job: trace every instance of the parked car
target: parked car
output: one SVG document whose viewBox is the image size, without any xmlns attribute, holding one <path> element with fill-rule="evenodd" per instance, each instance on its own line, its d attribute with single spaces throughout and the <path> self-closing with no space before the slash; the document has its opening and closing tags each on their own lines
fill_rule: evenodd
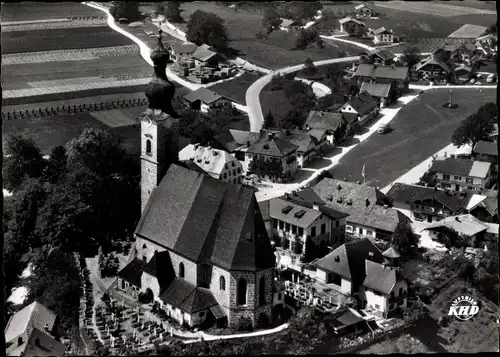
<svg viewBox="0 0 500 357">
<path fill-rule="evenodd" d="M 377 133 L 382 134 L 383 134 L 387 133 L 390 129 L 390 125 L 388 124 L 383 124 L 377 129 Z"/>
<path fill-rule="evenodd" d="M 487 78 L 486 77 L 486 82 L 489 83 L 496 82 L 497 79 L 495 74 L 489 74 Z"/>
</svg>

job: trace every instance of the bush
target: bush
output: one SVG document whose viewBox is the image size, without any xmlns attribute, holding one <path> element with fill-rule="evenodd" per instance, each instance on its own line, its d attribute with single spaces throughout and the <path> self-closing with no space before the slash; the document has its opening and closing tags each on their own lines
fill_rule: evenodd
<svg viewBox="0 0 500 357">
<path fill-rule="evenodd" d="M 237 330 L 240 331 L 249 331 L 253 330 L 253 324 L 251 319 L 247 317 L 241 317 L 239 320 Z"/>
</svg>

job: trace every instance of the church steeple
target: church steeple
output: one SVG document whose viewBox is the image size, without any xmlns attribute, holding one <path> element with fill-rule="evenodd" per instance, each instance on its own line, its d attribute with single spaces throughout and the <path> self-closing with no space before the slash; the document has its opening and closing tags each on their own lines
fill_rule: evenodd
<svg viewBox="0 0 500 357">
<path fill-rule="evenodd" d="M 141 211 L 143 211 L 153 190 L 157 187 L 170 165 L 178 160 L 178 137 L 176 126 L 178 116 L 171 105 L 175 94 L 175 87 L 168 79 L 166 73 L 167 65 L 170 61 L 170 57 L 162 42 L 162 32 L 160 28 L 157 46 L 150 54 L 154 67 L 154 74 L 152 80 L 146 85 L 145 94 L 149 102 L 149 107 L 141 115 Z"/>
<path fill-rule="evenodd" d="M 163 45 L 162 40 L 162 29 L 159 30 L 157 46 L 151 53 L 150 57 L 153 62 L 154 68 L 154 76 L 150 83 L 146 84 L 145 93 L 149 102 L 149 109 L 158 109 L 165 113 L 174 117 L 178 117 L 172 107 L 172 103 L 175 93 L 175 86 L 168 80 L 166 73 L 167 64 L 170 63 L 170 57 L 168 52 Z"/>
</svg>

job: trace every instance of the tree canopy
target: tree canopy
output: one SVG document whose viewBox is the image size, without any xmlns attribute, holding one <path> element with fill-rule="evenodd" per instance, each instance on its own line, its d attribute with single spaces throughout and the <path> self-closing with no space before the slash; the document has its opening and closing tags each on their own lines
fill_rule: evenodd
<svg viewBox="0 0 500 357">
<path fill-rule="evenodd" d="M 421 57 L 421 53 L 417 46 L 412 46 L 405 49 L 403 55 L 402 54 L 401 60 L 406 66 L 411 67 L 418 63 L 419 62 Z"/>
<path fill-rule="evenodd" d="M 271 7 L 264 9 L 263 16 L 262 25 L 266 30 L 267 34 L 269 34 L 274 30 L 280 25 L 282 21 L 275 9 Z"/>
<path fill-rule="evenodd" d="M 469 116 L 462 121 L 452 135 L 452 143 L 459 147 L 467 144 L 473 147 L 480 141 L 490 141 L 490 135 L 494 129 L 493 124 L 495 121 L 497 114 L 496 104 L 492 103 L 488 103 L 479 108 L 478 112 Z"/>
<path fill-rule="evenodd" d="M 283 2 L 278 5 L 276 9 L 280 17 L 295 20 L 293 21 L 303 22 L 310 19 L 316 15 L 317 11 L 323 8 L 322 4 L 319 2 L 312 2 L 294 1 L 292 2 Z"/>
<path fill-rule="evenodd" d="M 168 21 L 175 23 L 180 23 L 184 21 L 181 15 L 181 11 L 179 2 L 175 1 L 167 1 L 163 13 Z"/>
<path fill-rule="evenodd" d="M 115 20 L 122 18 L 126 18 L 130 21 L 134 21 L 141 20 L 142 16 L 138 6 L 139 2 L 131 1 L 114 1 L 109 11 Z"/>
<path fill-rule="evenodd" d="M 304 64 L 304 69 L 303 71 L 306 76 L 313 76 L 316 74 L 317 70 L 317 69 L 312 59 L 308 57 L 305 61 Z"/>
<path fill-rule="evenodd" d="M 269 110 L 268 114 L 265 116 L 263 126 L 264 129 L 275 128 L 276 126 L 276 122 L 270 110 Z"/>
<path fill-rule="evenodd" d="M 393 234 L 392 239 L 391 245 L 400 253 L 404 256 L 409 256 L 418 248 L 419 238 L 413 231 L 410 225 L 398 225 L 398 226 Z"/>
<path fill-rule="evenodd" d="M 198 10 L 191 15 L 191 16 L 187 24 L 187 40 L 196 44 L 197 45 L 207 44 L 219 50 L 223 50 L 227 48 L 228 38 L 227 32 L 224 24 L 224 20 L 215 14 Z"/>
</svg>

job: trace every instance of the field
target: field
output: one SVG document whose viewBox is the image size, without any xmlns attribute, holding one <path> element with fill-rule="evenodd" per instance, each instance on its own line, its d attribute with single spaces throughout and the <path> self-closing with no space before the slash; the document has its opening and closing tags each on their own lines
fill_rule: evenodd
<svg viewBox="0 0 500 357">
<path fill-rule="evenodd" d="M 246 105 L 246 92 L 249 87 L 257 80 L 263 76 L 258 74 L 252 74 L 247 72 L 242 75 L 238 77 L 228 81 L 220 83 L 214 85 L 209 87 L 210 89 L 223 95 L 229 98 L 242 105 Z"/>
<path fill-rule="evenodd" d="M 460 16 L 474 14 L 478 14 L 496 15 L 496 11 L 493 9 L 488 10 L 484 9 L 477 9 L 472 7 L 468 8 L 466 4 L 462 6 L 456 6 L 451 4 L 427 2 L 425 3 L 406 2 L 400 1 L 392 1 L 390 2 L 375 2 L 375 5 L 379 7 L 411 12 L 416 13 L 423 14 L 446 17 Z"/>
<path fill-rule="evenodd" d="M 292 106 L 289 102 L 287 98 L 285 97 L 284 90 L 277 90 L 273 91 L 269 90 L 269 84 L 260 92 L 260 100 L 262 111 L 264 118 L 270 111 L 277 122 L 283 118 L 292 108 Z"/>
<path fill-rule="evenodd" d="M 106 26 L 99 27 L 90 27 L 23 31 L 17 31 L 7 32 L 2 34 L 2 53 L 4 54 L 69 49 L 77 49 L 129 45 L 134 43 L 130 39 Z"/>
<path fill-rule="evenodd" d="M 262 15 L 259 13 L 241 11 L 235 11 L 229 8 L 221 6 L 213 2 L 186 2 L 181 4 L 182 15 L 187 22 L 191 14 L 198 9 L 216 14 L 220 17 L 225 20 L 225 25 L 230 39 L 229 46 L 238 52 L 238 56 L 242 57 L 256 65 L 271 69 L 277 69 L 292 65 L 303 63 L 308 57 L 314 60 L 320 60 L 340 57 L 341 51 L 345 46 L 341 48 L 337 46 L 328 46 L 324 49 L 289 50 L 292 41 L 291 34 L 284 35 L 278 33 L 270 36 L 269 41 L 256 39 L 255 33 L 263 30 L 262 25 Z M 186 23 L 182 24 L 175 24 L 183 30 L 186 31 Z"/>
<path fill-rule="evenodd" d="M 452 110 L 443 108 L 442 105 L 448 100 L 449 91 L 445 89 L 436 89 L 427 91 L 401 109 L 391 123 L 392 132 L 382 135 L 375 133 L 362 143 L 348 152 L 331 171 L 335 178 L 341 179 L 346 178 L 351 181 L 363 180 L 361 170 L 365 162 L 366 184 L 382 188 L 450 143 L 451 136 L 460 121 L 469 115 L 477 111 L 480 105 L 490 101 L 496 102 L 496 91 L 492 89 L 483 89 L 481 93 L 474 89 L 457 89 L 453 91 L 453 101 L 459 104 L 459 108 Z"/>
<path fill-rule="evenodd" d="M 118 26 L 137 37 L 148 45 L 148 47 L 152 49 L 156 47 L 158 36 L 150 36 L 144 32 L 147 31 L 154 33 L 156 35 L 158 34 L 158 28 L 153 23 L 149 22 L 144 23 L 142 22 L 135 22 L 128 25 L 122 24 L 117 24 Z M 180 43 L 183 42 L 171 36 L 164 32 L 162 35 L 162 41 L 165 47 L 173 43 Z"/>
<path fill-rule="evenodd" d="M 466 0 L 450 0 L 444 1 L 434 0 L 433 2 L 441 4 L 445 4 L 455 6 L 459 6 L 472 8 L 479 9 L 491 10 L 495 11 L 496 9 L 496 1 L 488 1 Z"/>
<path fill-rule="evenodd" d="M 103 16 L 103 12 L 94 8 L 75 2 L 60 2 L 56 3 L 40 2 L 30 2 L 8 3 L 2 3 L 2 22 L 28 21 L 33 20 L 59 19 L 63 18 L 76 17 Z"/>
</svg>

